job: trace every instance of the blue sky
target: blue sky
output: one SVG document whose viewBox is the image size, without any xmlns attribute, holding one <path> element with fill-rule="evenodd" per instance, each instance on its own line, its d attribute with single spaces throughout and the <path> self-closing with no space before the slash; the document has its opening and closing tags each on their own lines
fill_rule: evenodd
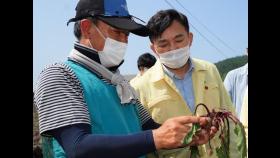
<svg viewBox="0 0 280 158">
<path fill-rule="evenodd" d="M 240 55 L 244 55 L 246 47 L 248 47 L 248 0 L 178 0 L 186 9 L 182 8 L 175 0 L 167 0 L 173 7 L 187 16 L 189 21 L 194 27 L 190 27 L 190 31 L 194 33 L 193 43 L 191 49 L 191 56 L 197 58 L 203 59 L 214 63 L 223 59 Z M 75 16 L 75 7 L 78 0 L 33 0 L 33 84 L 37 81 L 38 75 L 45 66 L 57 62 L 61 62 L 65 61 L 70 51 L 73 47 L 73 42 L 76 40 L 73 34 L 73 23 L 66 27 L 66 22 L 71 18 Z M 150 40 L 146 37 L 141 37 L 130 34 L 128 48 L 125 57 L 125 61 L 120 70 L 122 74 L 137 74 L 137 67 L 136 63 L 138 56 L 145 52 L 152 52 L 150 49 Z M 128 9 L 131 14 L 147 22 L 151 16 L 155 14 L 159 10 L 172 8 L 163 0 L 127 0 Z M 206 37 L 211 43 L 210 45 L 204 37 Z M 225 44 L 219 41 L 222 40 Z M 215 36 L 212 35 L 214 32 Z"/>
</svg>

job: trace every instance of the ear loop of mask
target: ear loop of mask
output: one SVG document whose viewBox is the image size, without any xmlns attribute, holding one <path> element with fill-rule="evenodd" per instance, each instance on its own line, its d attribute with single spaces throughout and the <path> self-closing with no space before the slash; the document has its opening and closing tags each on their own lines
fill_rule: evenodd
<svg viewBox="0 0 280 158">
<path fill-rule="evenodd" d="M 106 40 L 105 36 L 103 35 L 97 26 L 93 23 L 92 23 L 95 28 L 100 35 L 101 35 L 104 40 Z M 88 42 L 91 47 L 92 49 L 93 47 L 91 43 L 89 39 Z"/>
<path fill-rule="evenodd" d="M 103 34 L 99 29 L 94 23 L 92 23 L 95 28 L 102 37 L 105 41 L 106 40 L 105 36 Z"/>
<path fill-rule="evenodd" d="M 92 49 L 94 49 L 89 39 L 88 42 Z"/>
</svg>

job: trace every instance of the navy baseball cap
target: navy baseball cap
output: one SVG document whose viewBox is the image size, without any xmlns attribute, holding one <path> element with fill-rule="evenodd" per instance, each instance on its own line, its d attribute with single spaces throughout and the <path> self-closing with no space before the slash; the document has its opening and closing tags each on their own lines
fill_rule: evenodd
<svg viewBox="0 0 280 158">
<path fill-rule="evenodd" d="M 139 19 L 134 16 L 130 15 L 127 8 L 126 0 L 79 0 L 79 1 L 75 9 L 76 10 L 76 14 L 75 18 L 70 19 L 67 23 L 67 25 L 71 22 L 75 22 L 83 19 L 89 17 L 94 17 L 101 20 L 109 25 L 119 29 L 125 30 L 137 35 L 142 36 L 149 36 L 150 32 L 148 28 L 145 26 L 134 21 L 134 18 Z"/>
</svg>

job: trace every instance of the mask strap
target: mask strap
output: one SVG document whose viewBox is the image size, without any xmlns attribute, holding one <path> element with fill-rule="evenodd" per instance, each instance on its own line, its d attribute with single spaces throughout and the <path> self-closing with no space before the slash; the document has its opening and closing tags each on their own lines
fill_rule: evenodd
<svg viewBox="0 0 280 158">
<path fill-rule="evenodd" d="M 92 49 L 93 49 L 93 47 L 89 39 L 88 42 Z"/>
<path fill-rule="evenodd" d="M 104 36 L 97 26 L 93 23 L 93 25 L 101 36 L 102 36 L 103 39 L 106 40 L 105 36 Z"/>
<path fill-rule="evenodd" d="M 97 26 L 93 23 L 92 23 L 95 28 L 100 35 L 101 35 L 104 40 L 106 40 L 106 39 Z M 91 47 L 92 49 L 93 47 L 91 43 L 89 39 L 88 42 Z"/>
</svg>

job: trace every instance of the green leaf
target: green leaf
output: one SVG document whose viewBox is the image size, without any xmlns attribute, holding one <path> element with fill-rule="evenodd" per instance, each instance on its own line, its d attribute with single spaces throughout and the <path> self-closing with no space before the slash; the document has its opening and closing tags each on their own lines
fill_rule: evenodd
<svg viewBox="0 0 280 158">
<path fill-rule="evenodd" d="M 189 132 L 185 137 L 183 141 L 184 146 L 185 145 L 189 144 L 192 140 L 192 139 L 196 132 L 200 129 L 200 125 L 198 124 L 193 124 L 192 127 L 191 131 L 189 131 Z"/>
<path fill-rule="evenodd" d="M 218 148 L 216 148 L 216 151 L 218 158 L 229 158 L 229 156 L 226 151 L 225 147 L 222 145 Z"/>
<path fill-rule="evenodd" d="M 216 151 L 218 158 L 229 158 L 229 154 L 230 150 L 229 152 L 230 136 L 230 129 L 229 131 L 230 126 L 228 120 L 226 120 L 226 124 L 225 122 L 224 127 L 221 132 L 223 133 L 222 136 L 224 138 L 220 138 L 221 142 L 221 146 L 217 148 L 216 147 Z"/>
<path fill-rule="evenodd" d="M 190 147 L 191 153 L 191 154 L 190 158 L 199 158 L 199 154 L 198 147 L 196 146 L 192 146 Z"/>
<path fill-rule="evenodd" d="M 236 125 L 234 131 L 239 131 L 234 133 L 237 135 L 237 147 L 239 151 L 241 154 L 242 158 L 245 158 L 247 155 L 247 148 L 246 143 L 245 130 L 242 124 L 240 123 Z"/>
<path fill-rule="evenodd" d="M 240 131 L 239 128 L 235 128 L 234 131 L 235 135 L 238 135 L 239 131 Z"/>
</svg>

